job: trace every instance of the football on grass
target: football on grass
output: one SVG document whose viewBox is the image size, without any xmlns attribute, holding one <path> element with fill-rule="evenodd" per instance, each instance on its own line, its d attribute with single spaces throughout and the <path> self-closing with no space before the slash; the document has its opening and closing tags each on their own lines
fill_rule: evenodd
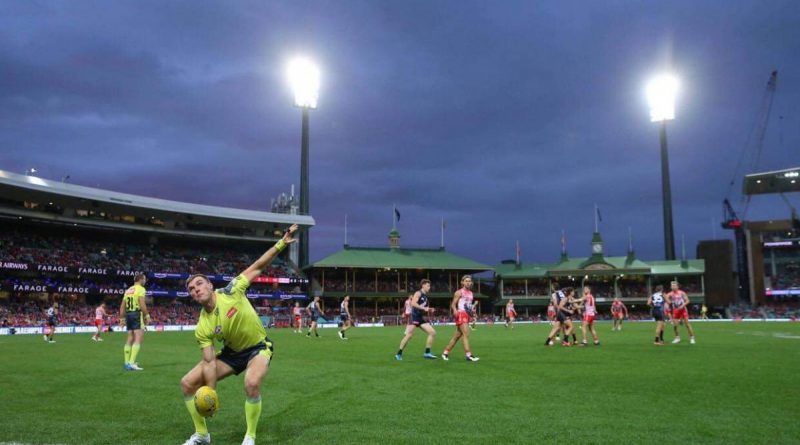
<svg viewBox="0 0 800 445">
<path fill-rule="evenodd" d="M 215 390 L 208 386 L 201 386 L 196 392 L 194 398 L 195 407 L 200 415 L 204 417 L 211 417 L 219 410 L 219 401 L 217 393 Z"/>
</svg>

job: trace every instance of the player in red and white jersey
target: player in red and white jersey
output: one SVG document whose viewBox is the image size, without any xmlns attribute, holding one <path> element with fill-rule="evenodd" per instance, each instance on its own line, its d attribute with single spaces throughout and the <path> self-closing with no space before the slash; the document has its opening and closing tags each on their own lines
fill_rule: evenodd
<svg viewBox="0 0 800 445">
<path fill-rule="evenodd" d="M 510 327 L 513 331 L 513 323 L 517 315 L 514 306 L 513 299 L 510 299 L 506 305 L 505 309 L 506 315 L 506 320 L 505 327 Z"/>
<path fill-rule="evenodd" d="M 97 331 L 92 337 L 92 341 L 104 341 L 100 337 L 105 319 L 108 315 L 106 312 L 106 303 L 102 302 L 95 310 L 95 321 L 94 321 Z"/>
<path fill-rule="evenodd" d="M 295 302 L 295 304 L 292 309 L 293 321 L 294 333 L 302 333 L 302 309 L 299 302 Z"/>
<path fill-rule="evenodd" d="M 675 334 L 675 338 L 672 343 L 675 344 L 681 341 L 678 328 L 681 321 L 684 323 L 690 336 L 690 343 L 695 345 L 695 335 L 689 321 L 688 312 L 689 297 L 685 292 L 680 289 L 677 281 L 671 281 L 671 292 L 667 294 L 667 301 L 668 301 L 672 311 L 672 322 Z"/>
<path fill-rule="evenodd" d="M 404 333 L 407 325 L 412 324 L 410 319 L 413 308 L 412 303 L 414 294 L 410 294 L 407 298 L 404 303 L 404 307 L 402 315 L 402 325 L 404 328 Z"/>
<path fill-rule="evenodd" d="M 622 331 L 622 326 L 623 320 L 628 317 L 628 312 L 627 308 L 623 302 L 616 296 L 613 301 L 611 306 L 611 310 L 613 322 L 612 331 L 617 330 Z"/>
<path fill-rule="evenodd" d="M 580 303 L 583 310 L 582 325 L 582 339 L 581 346 L 587 346 L 587 330 L 591 331 L 594 345 L 598 346 L 600 345 L 599 338 L 593 323 L 597 314 L 595 300 L 591 292 L 590 286 L 584 286 L 583 291 L 583 296 L 575 302 Z"/>
<path fill-rule="evenodd" d="M 443 360 L 449 360 L 449 353 L 460 338 L 462 341 L 465 352 L 466 360 L 470 362 L 479 361 L 478 357 L 472 355 L 469 340 L 469 336 L 470 330 L 469 326 L 474 298 L 472 291 L 473 282 L 470 275 L 464 275 L 461 280 L 462 288 L 456 291 L 450 305 L 451 311 L 456 316 L 456 331 L 448 344 L 442 354 Z"/>
</svg>

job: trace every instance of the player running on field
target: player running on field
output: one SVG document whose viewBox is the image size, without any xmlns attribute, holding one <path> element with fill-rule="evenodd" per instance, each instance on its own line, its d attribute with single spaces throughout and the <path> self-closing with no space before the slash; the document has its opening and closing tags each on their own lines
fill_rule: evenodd
<svg viewBox="0 0 800 445">
<path fill-rule="evenodd" d="M 306 308 L 307 315 L 309 316 L 309 328 L 306 337 L 310 337 L 312 330 L 317 338 L 319 337 L 317 321 L 321 313 L 320 300 L 319 296 L 315 296 L 313 300 Z"/>
<path fill-rule="evenodd" d="M 508 328 L 510 327 L 513 331 L 513 323 L 517 316 L 514 305 L 513 299 L 509 299 L 509 300 L 505 307 L 506 319 L 505 327 Z"/>
<path fill-rule="evenodd" d="M 583 291 L 583 296 L 575 302 L 582 304 L 583 310 L 582 323 L 581 327 L 582 331 L 582 340 L 581 345 L 584 346 L 588 345 L 587 338 L 587 331 L 590 331 L 593 339 L 593 344 L 596 346 L 600 345 L 599 338 L 593 323 L 597 314 L 594 296 L 592 295 L 590 286 L 584 286 Z"/>
<path fill-rule="evenodd" d="M 420 290 L 414 293 L 411 302 L 411 309 L 410 322 L 406 327 L 405 334 L 400 343 L 398 351 L 395 357 L 398 361 L 402 360 L 402 355 L 405 347 L 412 337 L 415 328 L 419 328 L 428 334 L 426 342 L 426 348 L 423 357 L 427 359 L 436 359 L 437 357 L 431 353 L 432 346 L 436 333 L 430 323 L 425 319 L 425 315 L 433 313 L 434 309 L 430 308 L 427 295 L 430 291 L 431 283 L 427 278 L 420 281 Z"/>
<path fill-rule="evenodd" d="M 462 340 L 465 353 L 465 357 L 467 361 L 472 362 L 478 361 L 480 358 L 472 355 L 469 341 L 470 328 L 469 330 L 470 315 L 474 298 L 472 290 L 473 283 L 471 275 L 464 275 L 461 280 L 462 288 L 456 291 L 450 305 L 451 312 L 455 315 L 456 323 L 456 331 L 441 355 L 444 360 L 449 360 L 449 353 L 458 341 Z"/>
<path fill-rule="evenodd" d="M 150 323 L 150 316 L 145 301 L 146 291 L 144 287 L 147 280 L 145 275 L 140 273 L 134 277 L 134 285 L 127 289 L 124 294 L 119 310 L 120 320 L 120 326 L 124 323 L 127 329 L 127 339 L 124 348 L 124 370 L 139 371 L 143 370 L 136 361 L 143 339 L 144 332 L 143 327 Z"/>
<path fill-rule="evenodd" d="M 613 322 L 612 331 L 616 330 L 621 332 L 623 320 L 628 317 L 628 312 L 627 308 L 623 302 L 616 296 L 613 301 L 611 306 L 611 310 Z"/>
<path fill-rule="evenodd" d="M 293 321 L 294 325 L 292 326 L 295 328 L 293 332 L 298 333 L 302 333 L 302 310 L 299 302 L 295 302 L 293 309 L 292 307 Z"/>
<path fill-rule="evenodd" d="M 657 285 L 655 290 L 656 292 L 648 298 L 647 305 L 651 307 L 651 312 L 653 317 L 656 322 L 655 338 L 654 343 L 656 345 L 664 345 L 663 334 L 665 322 L 664 323 L 665 300 L 663 292 L 663 285 Z"/>
<path fill-rule="evenodd" d="M 257 313 L 247 298 L 246 291 L 253 280 L 259 276 L 278 254 L 294 241 L 292 237 L 298 226 L 293 224 L 278 242 L 223 288 L 215 290 L 206 275 L 197 274 L 190 276 L 186 281 L 187 290 L 194 301 L 202 306 L 195 334 L 197 342 L 202 352 L 202 360 L 181 378 L 181 387 L 186 405 L 196 430 L 183 445 L 199 445 L 212 443 L 205 419 L 197 412 L 193 399 L 198 388 L 205 385 L 215 389 L 218 381 L 232 375 L 244 372 L 244 389 L 246 396 L 244 410 L 247 429 L 241 445 L 254 445 L 262 406 L 260 388 L 262 381 L 267 374 L 273 353 L 273 347 Z M 216 354 L 215 342 L 223 342 L 222 352 Z"/>
<path fill-rule="evenodd" d="M 666 296 L 672 310 L 672 322 L 675 335 L 675 339 L 671 342 L 674 344 L 681 342 L 678 327 L 681 321 L 684 323 L 690 336 L 690 343 L 695 345 L 695 337 L 694 332 L 689 321 L 688 312 L 689 297 L 685 292 L 680 289 L 677 281 L 671 281 L 671 292 Z"/>
<path fill-rule="evenodd" d="M 352 319 L 351 315 L 349 311 L 349 295 L 346 295 L 340 305 L 340 317 L 342 324 L 342 329 L 339 330 L 338 334 L 340 339 L 347 340 L 346 331 L 352 327 Z"/>
<path fill-rule="evenodd" d="M 108 315 L 106 311 L 106 302 L 102 302 L 95 310 L 95 319 L 96 333 L 92 337 L 92 341 L 102 341 L 104 340 L 100 337 L 102 332 L 104 321 Z"/>
</svg>

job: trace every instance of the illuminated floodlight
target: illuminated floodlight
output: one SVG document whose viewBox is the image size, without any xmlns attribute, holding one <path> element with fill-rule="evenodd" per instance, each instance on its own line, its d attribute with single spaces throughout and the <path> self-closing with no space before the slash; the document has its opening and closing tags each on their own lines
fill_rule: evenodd
<svg viewBox="0 0 800 445">
<path fill-rule="evenodd" d="M 317 105 L 320 82 L 320 74 L 319 70 L 310 60 L 303 58 L 298 58 L 291 61 L 288 68 L 288 76 L 295 98 L 294 100 L 295 106 L 312 109 L 316 109 Z"/>
<path fill-rule="evenodd" d="M 646 93 L 650 109 L 650 116 L 651 122 L 660 122 L 668 120 L 673 120 L 675 117 L 675 100 L 679 87 L 679 82 L 673 75 L 660 75 L 650 81 L 646 89 Z"/>
</svg>

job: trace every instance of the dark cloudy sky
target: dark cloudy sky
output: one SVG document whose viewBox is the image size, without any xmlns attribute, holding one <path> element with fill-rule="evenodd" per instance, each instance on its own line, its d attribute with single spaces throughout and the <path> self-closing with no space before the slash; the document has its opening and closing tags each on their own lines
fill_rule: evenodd
<svg viewBox="0 0 800 445">
<path fill-rule="evenodd" d="M 690 257 L 698 240 L 710 238 L 740 154 L 756 121 L 769 71 L 779 69 L 779 82 L 759 170 L 800 166 L 800 5 L 795 1 L 457 1 L 222 1 L 5 1 L 0 4 L 0 169 L 19 172 L 35 166 L 43 177 L 58 179 L 69 173 L 73 183 L 177 200 L 266 211 L 270 199 L 299 181 L 300 111 L 293 107 L 284 69 L 289 58 L 300 53 L 316 60 L 323 75 L 318 109 L 311 114 L 311 211 L 318 224 L 312 231 L 311 260 L 331 254 L 342 246 L 345 214 L 349 215 L 349 244 L 385 244 L 395 202 L 403 215 L 399 226 L 405 246 L 439 246 L 440 218 L 447 220 L 447 249 L 489 264 L 514 256 L 514 242 L 519 239 L 524 261 L 552 261 L 558 258 L 560 232 L 565 228 L 571 256 L 588 255 L 595 201 L 600 206 L 607 253 L 624 255 L 630 225 L 639 257 L 655 260 L 663 255 L 658 125 L 649 122 L 643 87 L 650 75 L 670 67 L 683 82 L 675 121 L 669 124 L 676 238 L 684 234 Z M 748 218 L 786 218 L 790 211 L 778 198 L 759 197 L 749 206 Z M 738 181 L 733 196 L 738 205 Z"/>
</svg>

